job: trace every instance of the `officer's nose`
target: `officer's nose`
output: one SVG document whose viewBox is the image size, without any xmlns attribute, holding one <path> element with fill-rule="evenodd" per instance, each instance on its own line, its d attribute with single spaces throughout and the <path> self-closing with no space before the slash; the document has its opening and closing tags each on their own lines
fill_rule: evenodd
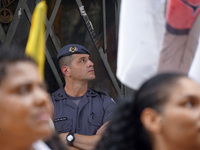
<svg viewBox="0 0 200 150">
<path fill-rule="evenodd" d="M 94 66 L 94 62 L 93 64 L 92 60 L 88 60 L 88 67 Z"/>
</svg>

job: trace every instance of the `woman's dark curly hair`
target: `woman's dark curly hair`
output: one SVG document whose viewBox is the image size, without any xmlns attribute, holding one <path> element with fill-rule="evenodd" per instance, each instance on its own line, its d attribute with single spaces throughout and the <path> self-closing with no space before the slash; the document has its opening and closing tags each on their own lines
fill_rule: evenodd
<svg viewBox="0 0 200 150">
<path fill-rule="evenodd" d="M 140 88 L 136 93 L 132 101 L 126 101 L 122 103 L 118 104 L 114 112 L 111 120 L 107 128 L 97 146 L 95 150 L 130 150 L 128 149 L 137 150 L 152 150 L 151 143 L 148 133 L 143 126 L 140 119 L 141 114 L 144 109 L 148 107 L 153 109 L 158 112 L 162 112 L 162 108 L 163 104 L 167 101 L 171 93 L 178 84 L 179 79 L 187 76 L 183 74 L 173 73 L 162 73 L 164 74 L 159 74 L 146 81 Z"/>
</svg>

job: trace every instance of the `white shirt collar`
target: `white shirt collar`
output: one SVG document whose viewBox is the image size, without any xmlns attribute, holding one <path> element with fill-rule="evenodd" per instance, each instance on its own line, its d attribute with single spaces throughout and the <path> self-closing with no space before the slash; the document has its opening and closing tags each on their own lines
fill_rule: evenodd
<svg viewBox="0 0 200 150">
<path fill-rule="evenodd" d="M 34 150 L 51 150 L 43 141 L 39 140 L 40 141 L 35 141 L 37 142 L 33 143 L 32 148 L 33 146 Z"/>
</svg>

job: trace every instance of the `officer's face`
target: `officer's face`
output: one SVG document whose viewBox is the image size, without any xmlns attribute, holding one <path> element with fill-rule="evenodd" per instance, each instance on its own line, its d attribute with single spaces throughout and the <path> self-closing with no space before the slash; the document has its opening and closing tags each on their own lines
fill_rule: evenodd
<svg viewBox="0 0 200 150">
<path fill-rule="evenodd" d="M 18 62 L 8 66 L 6 75 L 4 79 L 0 84 L 0 140 L 2 135 L 8 137 L 16 137 L 16 140 L 22 139 L 25 140 L 35 140 L 49 136 L 52 134 L 52 130 L 49 124 L 49 120 L 52 114 L 53 108 L 49 96 L 46 91 L 44 84 L 40 79 L 38 71 L 36 65 L 30 62 Z"/>
<path fill-rule="evenodd" d="M 79 80 L 88 81 L 94 79 L 95 79 L 94 65 L 90 58 L 90 55 L 86 54 L 73 54 L 74 59 L 73 60 L 71 64 L 70 70 L 70 74 L 73 79 L 75 80 Z"/>
</svg>

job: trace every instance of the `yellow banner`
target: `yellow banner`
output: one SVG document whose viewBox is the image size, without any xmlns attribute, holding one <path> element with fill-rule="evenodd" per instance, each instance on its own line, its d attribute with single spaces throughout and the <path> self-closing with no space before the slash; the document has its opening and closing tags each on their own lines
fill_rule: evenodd
<svg viewBox="0 0 200 150">
<path fill-rule="evenodd" d="M 44 76 L 44 72 L 45 56 L 45 21 L 46 17 L 47 9 L 46 1 L 42 0 L 41 2 L 36 5 L 32 18 L 32 21 L 29 36 L 28 41 L 26 47 L 26 52 L 25 50 L 26 55 L 30 57 L 35 60 L 38 64 L 39 70 L 40 75 L 43 80 Z"/>
</svg>

